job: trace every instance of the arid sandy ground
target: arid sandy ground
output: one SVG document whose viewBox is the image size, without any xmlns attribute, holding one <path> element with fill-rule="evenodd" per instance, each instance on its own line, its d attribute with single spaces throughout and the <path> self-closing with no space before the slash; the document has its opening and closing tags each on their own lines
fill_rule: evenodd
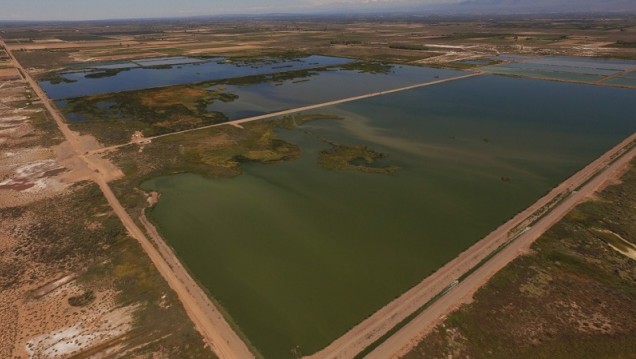
<svg viewBox="0 0 636 359">
<path fill-rule="evenodd" d="M 64 189 L 65 185 L 61 178 L 66 170 L 52 148 L 36 140 L 40 138 L 49 137 L 52 145 L 60 142 L 61 135 L 54 132 L 46 133 L 47 127 L 36 127 L 46 120 L 46 114 L 43 107 L 31 99 L 34 94 L 25 88 L 26 83 L 20 78 L 3 82 L 0 88 L 0 145 L 2 149 L 0 156 L 0 192 L 3 198 L 2 205 L 25 203 L 32 198 L 44 198 L 47 194 L 57 192 Z"/>
<path fill-rule="evenodd" d="M 34 217 L 21 217 L 17 222 L 3 216 L 0 226 L 0 262 L 3 267 L 0 302 L 0 357 L 65 357 L 127 332 L 133 320 L 134 307 L 117 309 L 112 290 L 106 290 L 96 293 L 96 300 L 86 307 L 74 307 L 67 302 L 69 298 L 83 293 L 82 285 L 76 283 L 77 273 L 66 274 L 62 271 L 52 270 L 45 265 L 32 262 L 29 266 L 16 268 L 16 264 L 23 263 L 21 248 L 21 231 L 40 220 Z M 0 90 L 0 190 L 0 208 L 17 208 L 38 201 L 55 198 L 68 190 L 72 184 L 86 177 L 69 158 L 62 136 L 51 124 L 45 110 L 25 81 L 20 77 L 2 83 Z"/>
<path fill-rule="evenodd" d="M 102 182 L 118 178 L 122 172 L 100 157 L 85 162 L 78 154 L 101 146 L 91 137 L 71 133 L 67 127 L 58 127 L 46 98 L 31 80 L 22 76 L 0 82 L 0 200 L 0 323 L 0 358 L 64 358 L 79 354 L 100 357 L 118 356 L 142 352 L 153 353 L 159 357 L 169 357 L 185 350 L 203 357 L 213 357 L 205 348 L 203 341 L 194 335 L 193 325 L 168 296 L 153 298 L 166 315 L 176 315 L 172 333 L 156 328 L 143 328 L 136 317 L 147 310 L 146 294 L 122 293 L 115 277 L 131 275 L 125 272 L 112 276 L 87 273 L 109 264 L 112 260 L 100 253 L 92 257 L 78 255 L 83 250 L 99 253 L 109 251 L 111 237 L 104 225 L 112 225 L 113 210 L 99 210 L 106 202 L 98 197 L 91 202 L 72 198 L 89 189 L 86 183 L 100 173 Z M 66 248 L 71 235 L 81 240 L 82 234 L 89 241 L 100 243 L 98 248 Z M 155 346 L 158 338 L 176 337 L 175 332 L 181 332 L 189 338 L 180 343 Z M 89 209 L 69 222 L 63 215 L 54 219 L 48 217 L 74 211 L 77 205 Z M 153 278 L 154 269 L 146 269 L 148 279 Z M 81 233 L 67 231 L 74 226 L 81 228 Z M 16 62 L 14 73 L 24 73 Z M 124 302 L 125 297 L 140 299 Z M 105 262 L 93 262 L 101 257 Z"/>
</svg>

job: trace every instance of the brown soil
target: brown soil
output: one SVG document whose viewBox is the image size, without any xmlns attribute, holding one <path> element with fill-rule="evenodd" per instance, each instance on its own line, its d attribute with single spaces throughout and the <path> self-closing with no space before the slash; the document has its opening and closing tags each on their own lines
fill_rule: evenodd
<svg viewBox="0 0 636 359">
<path fill-rule="evenodd" d="M 245 344 L 225 320 L 207 295 L 189 275 L 168 246 L 158 238 L 151 242 L 123 208 L 107 183 L 109 179 L 117 178 L 122 174 L 116 167 L 97 155 L 84 155 L 99 147 L 96 141 L 91 137 L 81 136 L 69 129 L 62 116 L 51 103 L 44 92 L 33 78 L 27 75 L 26 80 L 36 94 L 40 99 L 66 139 L 64 143 L 56 148 L 56 153 L 66 167 L 70 169 L 70 174 L 67 180 L 90 180 L 97 184 L 111 207 L 131 236 L 136 239 L 169 285 L 175 291 L 194 324 L 219 357 L 224 358 L 250 358 L 254 357 Z M 17 68 L 24 70 L 8 51 Z M 66 328 L 71 331 L 78 328 Z M 0 45 L 5 45 L 1 40 Z M 19 306 L 21 310 L 25 307 Z"/>
<path fill-rule="evenodd" d="M 193 50 L 187 50 L 186 53 L 188 55 L 199 55 L 203 54 L 208 55 L 213 55 L 217 53 L 223 53 L 235 51 L 240 51 L 261 49 L 263 46 L 251 45 L 239 45 L 237 46 L 218 47 L 212 48 L 205 48 Z"/>
<path fill-rule="evenodd" d="M 43 118 L 44 114 L 42 106 L 38 104 L 29 105 L 31 93 L 28 82 L 20 80 L 0 84 L 0 208 L 7 208 L 3 215 L 9 214 L 0 221 L 0 333 L 0 358 L 20 358 L 67 357 L 82 350 L 107 343 L 130 329 L 134 319 L 135 306 L 122 307 L 113 300 L 117 294 L 112 289 L 102 288 L 93 290 L 95 299 L 83 306 L 71 306 L 68 299 L 85 293 L 84 285 L 76 282 L 77 273 L 60 272 L 41 262 L 23 259 L 29 249 L 19 238 L 26 228 L 40 225 L 38 218 L 20 216 L 19 209 L 41 199 L 54 198 L 68 190 L 71 184 L 90 178 L 95 174 L 73 151 L 68 141 L 48 148 L 41 146 L 46 143 L 57 143 L 50 138 L 61 138 L 55 127 L 48 132 L 37 127 L 34 122 Z M 106 160 L 94 160 L 95 167 L 104 173 L 105 180 L 117 179 L 122 173 Z M 87 136 L 77 137 L 78 147 L 85 151 L 101 147 L 94 139 Z M 13 218 L 10 214 L 17 211 Z"/>
<path fill-rule="evenodd" d="M 19 79 L 20 77 L 19 73 L 16 69 L 12 68 L 0 68 L 0 80 L 6 81 L 10 80 Z"/>
</svg>

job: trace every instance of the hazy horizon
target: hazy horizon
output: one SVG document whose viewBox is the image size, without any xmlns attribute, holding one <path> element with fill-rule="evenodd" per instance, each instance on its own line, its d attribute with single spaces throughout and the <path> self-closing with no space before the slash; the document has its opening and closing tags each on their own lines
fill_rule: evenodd
<svg viewBox="0 0 636 359">
<path fill-rule="evenodd" d="M 424 15 L 508 14 L 577 13 L 636 12 L 636 0 L 610 0 L 606 1 L 586 0 L 574 1 L 566 0 L 387 0 L 269 0 L 265 2 L 257 0 L 216 1 L 212 3 L 206 0 L 188 0 L 177 2 L 166 0 L 112 0 L 107 2 L 95 0 L 62 0 L 42 3 L 38 0 L 24 0 L 18 1 L 0 0 L 0 21 L 71 21 L 161 18 L 183 18 L 201 16 L 291 14 L 289 15 L 315 14 L 350 15 L 361 14 L 406 13 Z"/>
</svg>

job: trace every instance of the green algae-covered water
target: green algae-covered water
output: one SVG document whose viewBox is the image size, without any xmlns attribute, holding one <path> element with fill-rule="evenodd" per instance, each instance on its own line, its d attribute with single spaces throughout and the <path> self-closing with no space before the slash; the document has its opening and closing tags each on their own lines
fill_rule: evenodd
<svg viewBox="0 0 636 359">
<path fill-rule="evenodd" d="M 162 192 L 161 202 L 148 215 L 196 278 L 224 308 L 253 344 L 267 358 L 290 358 L 294 349 L 308 355 L 321 349 L 360 321 L 415 284 L 575 172 L 636 130 L 633 115 L 636 111 L 636 92 L 631 90 L 492 76 L 482 76 L 345 104 L 317 111 L 342 115 L 346 120 L 323 120 L 305 124 L 300 130 L 278 130 L 278 136 L 303 148 L 299 160 L 273 165 L 245 164 L 243 176 L 230 179 L 207 179 L 191 174 L 154 178 L 142 187 Z M 387 155 L 381 162 L 402 167 L 398 174 L 386 175 L 326 171 L 317 164 L 318 151 L 329 147 L 320 137 L 348 145 L 366 145 Z"/>
</svg>

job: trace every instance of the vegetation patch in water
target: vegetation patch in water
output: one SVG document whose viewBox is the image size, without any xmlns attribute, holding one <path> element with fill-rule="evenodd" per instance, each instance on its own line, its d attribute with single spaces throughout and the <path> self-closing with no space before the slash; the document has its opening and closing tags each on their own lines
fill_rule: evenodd
<svg viewBox="0 0 636 359">
<path fill-rule="evenodd" d="M 355 62 L 343 65 L 340 68 L 344 70 L 358 71 L 359 73 L 382 74 L 389 74 L 393 69 L 394 65 L 388 63 L 375 61 L 368 61 L 366 62 Z"/>
<path fill-rule="evenodd" d="M 128 71 L 130 69 L 124 68 L 120 69 L 107 69 L 103 71 L 89 73 L 84 76 L 85 78 L 90 79 L 96 79 L 109 77 L 113 77 L 124 71 Z"/>
<path fill-rule="evenodd" d="M 246 76 L 216 81 L 208 81 L 201 84 L 214 85 L 220 84 L 229 85 L 252 85 L 269 82 L 276 83 L 281 83 L 285 81 L 293 81 L 306 80 L 319 74 L 319 72 L 312 70 L 304 70 L 297 70 L 278 73 Z"/>
<path fill-rule="evenodd" d="M 385 157 L 385 154 L 373 150 L 364 145 L 350 146 L 324 140 L 331 145 L 331 148 L 324 150 L 319 153 L 318 162 L 322 167 L 329 170 L 338 171 L 348 170 L 366 173 L 385 174 L 391 174 L 397 172 L 401 168 L 394 166 L 374 167 L 375 162 L 380 159 Z"/>
<path fill-rule="evenodd" d="M 76 80 L 70 79 L 61 75 L 60 73 L 56 72 L 52 73 L 49 73 L 39 79 L 42 81 L 48 81 L 52 84 L 54 85 L 64 83 L 73 83 L 78 81 Z"/>
</svg>

